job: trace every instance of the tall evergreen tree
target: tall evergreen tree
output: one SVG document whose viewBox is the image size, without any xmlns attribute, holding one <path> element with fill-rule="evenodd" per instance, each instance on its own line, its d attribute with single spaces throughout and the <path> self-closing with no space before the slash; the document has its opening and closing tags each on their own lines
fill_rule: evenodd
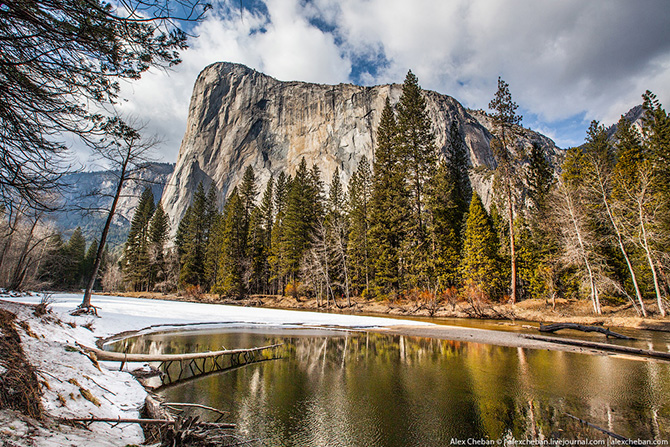
<svg viewBox="0 0 670 447">
<path fill-rule="evenodd" d="M 138 290 L 147 285 L 150 268 L 148 238 L 148 224 L 155 210 L 154 197 L 151 189 L 147 187 L 144 189 L 132 220 L 131 225 L 123 252 L 123 271 L 125 279 L 133 290 Z"/>
<path fill-rule="evenodd" d="M 462 243 L 462 226 L 464 222 L 464 217 L 467 212 L 472 192 L 468 175 L 468 158 L 462 136 L 458 129 L 457 123 L 453 121 L 450 130 L 450 142 L 445 159 L 440 161 L 428 186 L 429 230 L 431 238 L 431 253 L 429 262 L 432 267 L 432 274 L 439 289 L 457 286 L 459 282 L 458 266 L 460 262 Z"/>
<path fill-rule="evenodd" d="M 224 221 L 222 213 L 217 213 L 212 222 L 209 233 L 205 254 L 204 278 L 205 277 L 204 287 L 210 290 L 214 290 L 218 280 L 218 275 L 220 271 L 219 264 L 221 257 L 221 252 L 224 241 Z"/>
<path fill-rule="evenodd" d="M 515 201 L 514 194 L 519 171 L 517 165 L 514 147 L 516 144 L 517 128 L 523 117 L 516 113 L 518 106 L 512 99 L 508 84 L 499 77 L 498 82 L 498 89 L 493 100 L 489 104 L 489 108 L 495 112 L 491 115 L 495 138 L 491 141 L 491 146 L 496 158 L 497 166 L 496 170 L 503 186 L 503 192 L 507 207 L 507 216 L 509 232 L 510 260 L 511 264 L 510 301 L 515 304 L 517 300 L 517 268 L 514 221 L 515 217 Z"/>
<path fill-rule="evenodd" d="M 398 145 L 396 120 L 393 111 L 387 98 L 381 117 L 377 133 L 377 142 L 375 150 L 374 169 L 372 188 L 372 196 L 370 202 L 370 248 L 374 262 L 374 287 L 376 295 L 382 297 L 398 292 L 402 282 L 400 266 L 400 249 L 406 233 L 406 223 L 409 217 L 409 199 L 406 186 L 400 149 Z"/>
<path fill-rule="evenodd" d="M 183 254 L 181 258 L 181 269 L 179 279 L 179 283 L 181 287 L 192 286 L 206 286 L 205 271 L 205 256 L 208 232 L 207 205 L 207 199 L 202 182 L 198 185 L 188 216 L 188 225 L 185 230 L 183 245 Z"/>
<path fill-rule="evenodd" d="M 355 293 L 364 292 L 367 298 L 369 292 L 371 277 L 371 263 L 368 236 L 370 224 L 370 203 L 372 192 L 372 173 L 367 159 L 364 155 L 360 161 L 357 169 L 351 177 L 348 188 L 348 203 L 347 207 L 348 213 L 348 257 L 350 265 L 351 283 Z"/>
<path fill-rule="evenodd" d="M 219 270 L 214 291 L 219 294 L 239 298 L 246 293 L 248 267 L 248 261 L 246 255 L 247 231 L 245 221 L 246 212 L 243 202 L 236 187 L 228 199 L 224 208 L 222 223 L 222 243 L 220 249 Z"/>
<path fill-rule="evenodd" d="M 407 227 L 408 232 L 404 242 L 404 251 L 405 265 L 408 272 L 408 278 L 414 286 L 427 286 L 428 274 L 428 257 L 429 249 L 428 238 L 426 229 L 428 220 L 426 215 L 427 201 L 426 192 L 428 180 L 433 177 L 436 163 L 437 155 L 431 128 L 432 124 L 427 111 L 425 99 L 417 78 L 410 70 L 403 85 L 403 91 L 397 107 L 398 111 L 397 124 L 397 137 L 399 153 L 402 159 L 407 177 L 407 185 L 410 198 L 410 217 Z"/>
<path fill-rule="evenodd" d="M 168 240 L 169 234 L 169 219 L 163 208 L 161 203 L 159 202 L 148 224 L 148 235 L 149 249 L 150 267 L 149 282 L 151 289 L 158 282 L 165 282 L 167 275 L 167 265 L 165 257 L 165 246 Z"/>
<path fill-rule="evenodd" d="M 500 261 L 498 253 L 498 239 L 491 219 L 478 195 L 473 193 L 466 224 L 462 259 L 460 267 L 462 277 L 466 287 L 473 287 L 491 298 L 495 299 L 501 297 L 502 281 L 500 274 Z"/>
<path fill-rule="evenodd" d="M 64 247 L 64 253 L 62 257 L 64 260 L 65 267 L 63 284 L 67 288 L 80 287 L 82 280 L 82 267 L 86 252 L 86 242 L 80 227 L 77 227 L 69 238 L 68 242 Z"/>
<path fill-rule="evenodd" d="M 256 216 L 252 215 L 252 228 L 249 233 L 253 232 L 253 244 L 249 245 L 253 248 L 253 256 L 254 276 L 257 282 L 257 287 L 256 291 L 259 293 L 270 293 L 270 280 L 271 274 L 269 260 L 271 252 L 273 222 L 274 210 L 274 182 L 272 177 L 267 184 L 257 211 Z"/>
<path fill-rule="evenodd" d="M 282 171 L 279 175 L 274 190 L 274 197 L 273 201 L 275 212 L 274 219 L 270 236 L 271 241 L 268 262 L 270 269 L 270 281 L 275 292 L 280 294 L 284 293 L 286 270 L 285 233 L 285 220 L 288 198 L 288 192 L 291 187 L 292 180 Z"/>
<path fill-rule="evenodd" d="M 520 293 L 530 297 L 538 297 L 549 294 L 554 299 L 552 282 L 556 268 L 557 247 L 551 237 L 552 230 L 548 224 L 550 195 L 555 183 L 553 168 L 546 156 L 545 152 L 539 144 L 533 143 L 529 154 L 526 175 L 527 195 L 530 205 L 525 214 L 520 215 L 516 223 L 516 233 L 519 234 L 518 247 Z"/>
<path fill-rule="evenodd" d="M 250 164 L 245 170 L 239 190 L 239 194 L 244 210 L 245 221 L 248 226 L 251 213 L 255 205 L 256 196 L 258 194 L 255 174 L 252 166 Z"/>
<path fill-rule="evenodd" d="M 98 241 L 94 239 L 88 248 L 82 262 L 81 270 L 82 274 L 82 278 L 83 283 L 87 283 L 93 273 L 93 267 L 95 260 L 98 248 Z"/>
<path fill-rule="evenodd" d="M 339 168 L 336 168 L 330 185 L 327 204 L 327 210 L 325 218 L 325 227 L 326 247 L 328 251 L 327 255 L 331 257 L 331 276 L 334 283 L 340 287 L 347 300 L 347 305 L 351 306 L 350 293 L 350 280 L 348 254 L 348 247 L 347 235 L 348 233 L 346 213 L 346 195 L 343 190 L 340 178 Z"/>
<path fill-rule="evenodd" d="M 305 159 L 303 158 L 293 179 L 287 196 L 286 207 L 286 213 L 282 221 L 282 240 L 280 250 L 284 251 L 282 271 L 295 286 L 303 256 L 309 246 L 312 232 L 321 213 L 322 207 L 320 203 L 322 191 L 317 170 L 308 171 Z"/>
</svg>

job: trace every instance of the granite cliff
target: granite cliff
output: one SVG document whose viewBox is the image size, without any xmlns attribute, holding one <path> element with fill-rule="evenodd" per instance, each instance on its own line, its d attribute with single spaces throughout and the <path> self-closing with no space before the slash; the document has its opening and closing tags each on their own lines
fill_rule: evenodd
<svg viewBox="0 0 670 447">
<path fill-rule="evenodd" d="M 222 62 L 210 65 L 201 72 L 195 84 L 190 104 L 186 130 L 181 146 L 174 173 L 164 192 L 163 205 L 171 219 L 173 232 L 191 200 L 198 183 L 202 181 L 206 187 L 214 183 L 223 198 L 240 182 L 245 168 L 250 164 L 254 169 L 262 189 L 270 177 L 282 171 L 293 174 L 303 156 L 309 165 L 317 164 L 322 171 L 324 183 L 328 184 L 337 166 L 342 180 L 346 184 L 363 156 L 372 161 L 377 128 L 386 97 L 395 105 L 401 96 L 402 86 L 397 84 L 366 87 L 347 84 L 331 85 L 279 81 L 242 65 Z M 496 164 L 490 149 L 491 124 L 485 113 L 466 109 L 452 97 L 431 91 L 425 91 L 428 110 L 433 123 L 437 147 L 445 151 L 452 121 L 456 121 L 468 147 L 471 165 L 470 174 L 473 187 L 489 202 L 490 181 L 480 167 L 492 167 Z M 529 146 L 534 140 L 545 147 L 549 158 L 555 161 L 561 152 L 549 138 L 529 130 L 524 130 L 523 143 Z"/>
</svg>

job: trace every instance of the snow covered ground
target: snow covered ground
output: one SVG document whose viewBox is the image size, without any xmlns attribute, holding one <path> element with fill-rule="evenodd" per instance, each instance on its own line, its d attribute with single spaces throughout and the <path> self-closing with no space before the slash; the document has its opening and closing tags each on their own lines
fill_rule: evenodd
<svg viewBox="0 0 670 447">
<path fill-rule="evenodd" d="M 97 417 L 102 418 L 137 418 L 147 392 L 129 373 L 118 371 L 118 364 L 101 362 L 100 370 L 76 348 L 76 343 L 93 346 L 96 340 L 127 331 L 150 331 L 191 324 L 219 325 L 223 327 L 284 328 L 326 327 L 330 328 L 361 329 L 409 324 L 414 325 L 431 325 L 414 321 L 374 317 L 219 305 L 96 295 L 92 296 L 92 304 L 99 307 L 99 318 L 88 316 L 73 317 L 68 314 L 81 303 L 82 294 L 52 294 L 50 308 L 63 322 L 57 323 L 51 318 L 39 318 L 34 315 L 31 308 L 13 303 L 38 304 L 42 295 L 10 296 L 0 294 L 0 307 L 17 315 L 23 348 L 29 361 L 35 368 L 43 390 L 42 402 L 49 416 L 55 418 Z M 6 410 L 0 412 L 0 445 L 19 446 L 123 446 L 142 443 L 143 435 L 137 424 L 110 425 L 103 423 L 93 423 L 88 430 L 65 425 L 34 421 L 14 412 Z"/>
<path fill-rule="evenodd" d="M 93 321 L 95 336 L 106 337 L 126 331 L 134 331 L 152 327 L 203 323 L 229 326 L 259 326 L 292 328 L 299 327 L 335 327 L 357 329 L 406 325 L 434 325 L 430 323 L 388 318 L 300 311 L 259 308 L 136 298 L 92 295 L 92 304 L 100 308 L 98 312 L 101 318 L 78 317 L 78 321 L 87 320 Z M 65 318 L 72 318 L 67 314 L 81 304 L 82 294 L 53 294 L 50 308 Z M 39 303 L 42 296 L 34 294 L 32 296 L 14 297 L 10 299 L 18 302 Z"/>
</svg>

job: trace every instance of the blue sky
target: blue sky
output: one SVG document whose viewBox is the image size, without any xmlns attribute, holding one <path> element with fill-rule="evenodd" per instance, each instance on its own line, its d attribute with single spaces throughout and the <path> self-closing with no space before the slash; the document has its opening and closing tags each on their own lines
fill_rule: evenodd
<svg viewBox="0 0 670 447">
<path fill-rule="evenodd" d="M 147 125 L 147 131 L 160 135 L 164 141 L 160 151 L 162 161 L 175 161 L 185 126 L 192 86 L 199 72 L 208 64 L 219 61 L 239 62 L 281 80 L 371 85 L 402 81 L 409 68 L 417 75 L 422 87 L 452 96 L 467 107 L 487 110 L 500 75 L 505 79 L 524 119 L 522 124 L 553 138 L 561 148 L 581 144 L 590 121 L 596 119 L 608 126 L 641 101 L 641 93 L 650 88 L 666 107 L 670 107 L 670 0 L 258 0 L 217 0 L 203 22 L 195 25 L 189 49 L 182 53 L 183 63 L 171 71 L 156 71 L 146 74 L 141 81 L 124 84 L 122 112 L 140 117 Z"/>
</svg>

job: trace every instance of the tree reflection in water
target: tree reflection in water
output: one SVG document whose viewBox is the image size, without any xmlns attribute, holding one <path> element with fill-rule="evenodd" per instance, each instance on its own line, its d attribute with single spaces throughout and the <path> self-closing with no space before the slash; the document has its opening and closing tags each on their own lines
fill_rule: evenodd
<svg viewBox="0 0 670 447">
<path fill-rule="evenodd" d="M 501 439 L 607 439 L 605 435 L 568 417 L 567 413 L 632 439 L 668 439 L 670 414 L 670 364 L 554 351 L 535 350 L 373 333 L 329 333 L 296 331 L 266 335 L 259 331 L 234 332 L 229 330 L 148 335 L 118 342 L 114 349 L 129 352 L 177 353 L 253 346 L 281 342 L 285 343 L 284 358 L 198 379 L 162 391 L 168 401 L 194 402 L 229 411 L 240 433 L 263 439 L 268 445 L 333 446 L 442 446 L 451 444 L 452 438 Z"/>
</svg>

